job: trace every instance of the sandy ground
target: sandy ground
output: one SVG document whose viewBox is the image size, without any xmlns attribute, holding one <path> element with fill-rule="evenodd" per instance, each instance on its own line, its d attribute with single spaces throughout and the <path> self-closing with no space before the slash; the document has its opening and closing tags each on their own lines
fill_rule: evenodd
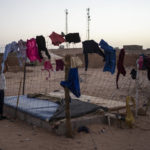
<svg viewBox="0 0 150 150">
<path fill-rule="evenodd" d="M 150 144 L 149 140 L 150 138 L 150 116 L 145 116 L 147 117 L 139 117 L 137 120 L 136 126 L 138 126 L 132 129 L 124 128 L 120 128 L 115 125 L 111 126 L 100 124 L 88 126 L 90 133 L 79 132 L 75 132 L 75 135 L 73 139 L 66 138 L 65 136 L 58 136 L 52 133 L 40 128 L 26 124 L 27 123 L 17 120 L 14 121 L 10 120 L 4 120 L 0 121 L 0 150 L 78 150 L 76 149 L 83 150 L 149 150 Z"/>
</svg>

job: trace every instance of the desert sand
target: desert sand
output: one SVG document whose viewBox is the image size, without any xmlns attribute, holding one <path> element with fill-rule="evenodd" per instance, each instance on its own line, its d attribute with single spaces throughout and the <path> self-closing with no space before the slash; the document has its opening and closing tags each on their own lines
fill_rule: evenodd
<svg viewBox="0 0 150 150">
<path fill-rule="evenodd" d="M 76 131 L 73 139 L 66 138 L 65 136 L 58 136 L 50 132 L 47 132 L 46 130 L 29 125 L 24 122 L 17 120 L 14 121 L 10 120 L 4 120 L 0 121 L 0 149 L 3 150 L 78 150 L 133 150 L 149 150 L 150 144 L 149 140 L 150 138 L 150 119 L 149 115 L 144 117 L 139 117 L 136 124 L 137 126 L 132 129 L 124 128 L 119 128 L 118 126 L 114 125 L 109 127 L 108 125 L 100 124 L 92 125 L 88 126 L 90 132 L 88 133 L 81 132 L 79 133 Z"/>
</svg>

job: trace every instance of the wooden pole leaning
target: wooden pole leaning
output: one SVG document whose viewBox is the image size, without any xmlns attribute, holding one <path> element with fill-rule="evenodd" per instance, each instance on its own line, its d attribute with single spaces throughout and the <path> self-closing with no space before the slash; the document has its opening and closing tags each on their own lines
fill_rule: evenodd
<svg viewBox="0 0 150 150">
<path fill-rule="evenodd" d="M 20 81 L 18 93 L 16 106 L 14 118 L 15 120 L 17 118 L 17 114 L 19 102 L 20 95 L 21 91 L 22 79 L 21 77 Z"/>
<path fill-rule="evenodd" d="M 24 95 L 25 93 L 25 87 L 26 75 L 26 61 L 24 64 L 24 69 L 23 82 L 22 94 Z"/>
<path fill-rule="evenodd" d="M 64 88 L 65 94 L 65 109 L 66 123 L 66 136 L 70 138 L 74 137 L 73 136 L 72 127 L 71 123 L 70 110 L 70 103 L 69 105 L 70 101 L 70 97 L 69 90 L 68 88 Z M 71 66 L 71 57 L 68 55 L 66 55 L 65 58 L 65 80 L 69 79 L 68 78 L 69 70 Z"/>
</svg>

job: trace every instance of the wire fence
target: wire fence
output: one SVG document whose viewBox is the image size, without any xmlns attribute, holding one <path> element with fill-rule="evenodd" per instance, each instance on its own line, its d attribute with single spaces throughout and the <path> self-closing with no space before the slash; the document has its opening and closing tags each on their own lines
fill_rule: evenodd
<svg viewBox="0 0 150 150">
<path fill-rule="evenodd" d="M 29 94 L 38 93 L 47 94 L 56 91 L 62 91 L 64 90 L 62 86 L 61 87 L 60 82 L 65 80 L 65 75 L 64 71 L 55 71 L 56 66 L 54 62 L 53 67 L 54 71 L 50 71 L 50 76 L 47 80 L 46 78 L 48 77 L 49 73 L 45 70 L 43 70 L 44 66 L 43 63 L 36 63 L 26 66 L 26 73 L 24 67 L 19 67 L 16 56 L 12 56 L 8 57 L 8 62 L 9 68 L 8 73 L 7 71 L 5 75 L 6 77 L 6 84 L 7 88 L 5 91 L 5 95 L 8 96 L 17 96 L 18 94 L 20 81 L 22 80 L 21 92 L 20 95 L 25 95 Z M 126 72 L 127 72 L 126 76 L 124 76 L 120 75 L 119 82 L 119 89 L 116 88 L 116 73 L 112 75 L 110 72 L 103 72 L 103 63 L 102 65 L 98 67 L 94 67 L 90 66 L 86 72 L 84 68 L 84 63 L 83 66 L 78 69 L 79 73 L 79 75 L 81 95 L 84 95 L 93 96 L 92 100 L 96 99 L 97 97 L 102 98 L 106 101 L 108 100 L 112 100 L 125 102 L 126 98 L 127 95 L 132 96 L 136 99 L 136 80 L 132 80 L 130 73 L 132 68 L 135 68 L 135 66 L 126 66 Z M 145 71 L 139 71 L 139 101 L 143 104 L 150 96 L 149 90 L 150 90 L 149 80 L 147 78 L 147 72 Z M 95 66 L 96 64 L 97 57 L 93 56 L 93 60 L 89 58 L 89 62 L 94 62 L 95 59 Z M 101 59 L 100 57 L 97 58 Z"/>
<path fill-rule="evenodd" d="M 135 96 L 135 92 L 136 85 L 135 80 L 132 79 L 130 73 L 133 66 L 131 66 L 126 68 L 127 73 L 125 77 L 121 75 L 120 74 L 119 83 L 119 89 L 116 89 L 116 72 L 113 76 L 111 73 L 107 72 L 103 72 L 103 67 L 99 68 L 90 68 L 86 71 L 84 71 L 84 68 L 79 68 L 79 74 L 80 82 L 81 94 L 86 95 L 105 98 L 105 99 L 124 100 L 124 96 L 125 97 L 129 95 Z M 62 90 L 64 89 L 60 86 L 60 82 L 63 81 L 65 76 L 64 71 L 50 71 L 50 76 L 47 81 L 46 79 L 49 74 L 45 69 L 43 72 L 43 64 L 39 65 L 34 64 L 34 65 L 26 67 L 26 72 L 24 94 L 33 93 L 49 93 L 58 90 Z M 9 66 L 9 70 L 6 74 L 7 87 L 6 94 L 8 96 L 13 96 L 18 94 L 18 91 L 20 80 L 24 78 L 24 70 L 23 66 L 21 69 L 18 65 L 16 66 Z M 149 82 L 147 78 L 147 72 L 145 71 L 140 71 L 139 74 L 139 79 L 140 89 L 146 92 L 145 89 L 149 86 Z M 55 70 L 56 65 L 53 65 L 54 70 Z M 23 85 L 21 90 L 23 94 Z"/>
</svg>

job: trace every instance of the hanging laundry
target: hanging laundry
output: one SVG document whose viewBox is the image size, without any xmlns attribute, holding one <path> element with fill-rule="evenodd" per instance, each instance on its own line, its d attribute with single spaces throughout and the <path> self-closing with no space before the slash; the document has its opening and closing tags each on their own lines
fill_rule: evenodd
<svg viewBox="0 0 150 150">
<path fill-rule="evenodd" d="M 29 40 L 28 39 L 26 44 L 27 48 L 26 52 L 27 56 L 31 62 L 38 60 L 41 62 L 41 59 L 39 55 L 37 46 L 36 45 L 36 40 L 33 38 Z"/>
<path fill-rule="evenodd" d="M 66 35 L 65 34 L 65 38 L 67 42 L 72 43 L 70 42 L 77 43 L 81 42 L 81 40 L 79 34 L 80 33 L 70 33 Z"/>
<path fill-rule="evenodd" d="M 50 36 L 49 36 L 51 40 L 53 45 L 58 46 L 60 46 L 58 45 L 62 43 L 65 42 L 65 40 L 62 35 L 60 35 L 54 32 L 52 32 Z"/>
<path fill-rule="evenodd" d="M 116 51 L 112 46 L 108 45 L 109 44 L 102 39 L 99 44 L 100 45 L 103 50 L 104 48 L 105 59 L 106 63 L 105 63 L 103 71 L 106 72 L 104 71 L 108 71 L 112 73 L 113 74 L 114 74 L 116 65 Z"/>
<path fill-rule="evenodd" d="M 41 59 L 43 59 L 43 57 L 41 51 L 45 51 L 45 53 L 48 58 L 49 59 L 50 59 L 50 55 L 46 47 L 46 44 L 45 39 L 41 34 L 40 36 L 36 36 L 36 42 L 38 46 L 38 52 Z"/>
<path fill-rule="evenodd" d="M 140 56 L 138 60 L 139 70 L 143 70 L 143 56 Z"/>
<path fill-rule="evenodd" d="M 50 53 L 51 57 L 51 64 L 55 64 L 56 66 L 56 60 L 61 59 L 63 59 L 63 57 L 57 55 L 52 53 L 53 52 Z M 56 68 L 55 69 L 56 71 Z"/>
<path fill-rule="evenodd" d="M 102 50 L 99 48 L 98 43 L 97 43 L 93 40 L 88 40 L 83 42 L 82 43 L 83 47 L 83 51 L 85 60 L 85 69 L 87 72 L 88 64 L 88 53 L 96 53 L 103 57 L 105 61 L 105 56 Z"/>
<path fill-rule="evenodd" d="M 147 70 L 147 77 L 149 81 L 150 79 L 150 57 L 146 56 L 145 55 L 144 59 L 143 63 L 144 61 L 144 65 Z"/>
<path fill-rule="evenodd" d="M 26 60 L 26 53 L 27 47 L 26 46 L 26 42 L 22 40 L 19 40 L 18 42 L 18 46 L 19 48 L 17 52 L 17 56 L 19 61 L 20 66 L 23 66 L 23 62 L 24 64 Z"/>
<path fill-rule="evenodd" d="M 68 88 L 76 97 L 80 97 L 81 93 L 80 95 L 80 87 L 78 73 L 78 69 L 76 68 L 70 68 L 67 81 L 61 81 L 60 84 L 62 86 L 65 88 Z"/>
<path fill-rule="evenodd" d="M 8 44 L 5 46 L 5 50 L 3 56 L 2 65 L 1 63 L 2 70 L 1 68 L 1 72 L 2 74 L 4 70 L 4 66 L 6 59 L 7 61 L 8 54 L 12 52 L 17 52 L 18 50 L 18 43 L 14 41 L 12 43 Z"/>
<path fill-rule="evenodd" d="M 123 49 L 122 48 L 119 54 L 119 58 L 117 64 L 118 73 L 117 71 L 116 83 L 117 89 L 119 88 L 118 85 L 119 76 L 121 73 L 124 77 L 126 75 L 126 71 L 124 67 L 124 63 L 123 65 L 124 62 L 125 50 Z"/>
<path fill-rule="evenodd" d="M 26 51 L 27 47 L 26 46 L 26 42 L 22 40 L 19 40 L 18 43 L 19 50 L 18 50 L 20 57 L 25 58 L 26 58 Z"/>
<path fill-rule="evenodd" d="M 144 60 L 147 56 L 143 54 L 142 54 L 138 57 L 142 56 L 143 58 L 143 66 L 142 64 L 142 59 L 141 62 L 140 61 L 141 65 L 139 64 L 140 68 L 142 69 L 141 70 L 146 70 L 146 66 L 144 64 Z M 141 66 L 142 67 L 142 68 L 141 67 Z"/>
<path fill-rule="evenodd" d="M 62 59 L 57 59 L 56 62 L 56 71 L 63 70 L 64 70 L 64 63 Z"/>
<path fill-rule="evenodd" d="M 131 105 L 130 107 L 131 101 L 133 105 L 132 105 L 134 108 L 134 110 L 136 106 L 134 98 L 130 96 L 127 96 L 126 99 L 126 115 L 125 120 L 127 124 L 130 128 L 132 128 L 135 122 L 135 119 L 133 114 L 131 110 Z"/>
<path fill-rule="evenodd" d="M 78 56 L 75 56 L 71 57 L 71 68 L 77 68 L 82 66 L 83 64 L 81 60 Z"/>
<path fill-rule="evenodd" d="M 131 78 L 134 79 L 136 79 L 137 71 L 134 69 L 132 69 L 130 73 L 131 74 Z"/>
<path fill-rule="evenodd" d="M 44 69 L 41 70 L 44 71 L 44 70 L 48 71 L 49 75 L 47 78 L 46 76 L 46 80 L 48 80 L 48 78 L 50 78 L 50 70 L 53 71 L 53 68 L 51 63 L 49 62 L 51 61 L 45 61 L 44 64 Z"/>
</svg>

